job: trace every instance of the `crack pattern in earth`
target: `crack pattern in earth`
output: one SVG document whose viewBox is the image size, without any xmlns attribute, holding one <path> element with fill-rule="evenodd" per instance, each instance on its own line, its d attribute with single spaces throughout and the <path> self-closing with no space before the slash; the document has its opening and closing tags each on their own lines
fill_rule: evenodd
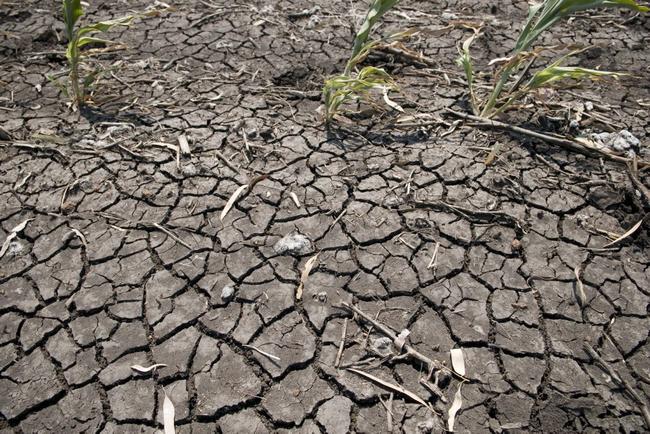
<svg viewBox="0 0 650 434">
<path fill-rule="evenodd" d="M 322 124 L 321 89 L 323 78 L 342 69 L 365 4 L 342 1 L 176 2 L 174 10 L 109 34 L 124 45 L 98 51 L 88 61 L 107 68 L 92 96 L 96 106 L 74 113 L 47 76 L 65 68 L 58 1 L 0 2 L 0 133 L 7 134 L 0 149 L 0 241 L 26 220 L 0 260 L 0 432 L 158 432 L 163 426 L 162 406 L 165 392 L 175 405 L 177 433 L 299 432 L 314 433 L 442 432 L 458 380 L 444 378 L 441 398 L 420 381 L 426 370 L 419 361 L 403 358 L 379 332 L 341 306 L 350 303 L 395 331 L 410 330 L 407 343 L 422 354 L 450 365 L 450 349 L 463 349 L 467 378 L 455 427 L 457 432 L 640 432 L 646 429 L 640 406 L 584 351 L 587 343 L 646 401 L 650 395 L 650 263 L 647 225 L 621 244 L 607 249 L 607 233 L 622 234 L 644 217 L 644 207 L 622 167 L 524 138 L 454 124 L 395 128 L 391 113 L 328 129 Z M 408 111 L 438 114 L 464 98 L 463 78 L 454 63 L 458 44 L 470 34 L 457 22 L 484 21 L 490 28 L 473 47 L 479 66 L 506 54 L 526 14 L 527 2 L 404 1 L 395 13 L 387 13 L 379 34 L 416 26 L 424 32 L 407 44 L 440 64 L 438 69 L 377 51 L 367 61 L 384 65 L 397 79 L 402 92 L 391 96 Z M 650 79 L 648 18 L 610 13 L 590 19 L 584 14 L 542 37 L 544 45 L 580 42 L 598 47 L 577 57 L 581 66 L 627 71 L 637 77 L 548 95 L 549 101 L 517 112 L 523 122 L 549 130 L 558 120 L 544 114 L 559 102 L 574 110 L 586 101 L 597 108 L 582 120 L 584 128 L 606 125 L 628 129 L 647 144 Z M 151 1 L 93 1 L 87 19 L 111 18 L 148 7 Z M 348 369 L 354 366 L 384 381 L 397 384 L 434 404 L 431 410 L 396 392 L 389 400 L 390 390 Z M 300 300 L 294 299 L 306 264 L 317 254 Z M 495 163 L 485 166 L 486 152 L 498 142 L 503 145 Z M 221 213 L 237 188 L 249 184 L 223 218 Z M 192 155 L 181 155 L 176 143 L 180 135 L 188 138 Z M 131 366 L 168 365 L 145 374 Z M 575 297 L 581 283 L 585 300 Z M 33 146 L 11 146 L 11 140 Z"/>
</svg>

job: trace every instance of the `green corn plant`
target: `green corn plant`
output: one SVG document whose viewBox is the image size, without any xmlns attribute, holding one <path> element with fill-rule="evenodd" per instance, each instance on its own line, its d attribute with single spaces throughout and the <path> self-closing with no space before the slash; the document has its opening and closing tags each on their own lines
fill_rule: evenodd
<svg viewBox="0 0 650 434">
<path fill-rule="evenodd" d="M 400 2 L 400 0 L 373 0 L 362 24 L 356 34 L 351 55 L 342 74 L 326 80 L 324 85 L 323 92 L 325 103 L 326 121 L 329 122 L 338 111 L 342 104 L 354 99 L 367 97 L 371 91 L 378 89 L 384 92 L 384 98 L 389 105 L 395 107 L 386 94 L 389 89 L 395 89 L 394 81 L 387 72 L 380 68 L 366 67 L 357 72 L 356 68 L 381 41 L 368 41 L 372 29 L 387 11 Z M 407 32 L 391 36 L 397 38 L 406 36 Z"/>
<path fill-rule="evenodd" d="M 570 57 L 585 50 L 576 50 L 562 57 L 550 65 L 535 73 L 528 82 L 515 92 L 500 106 L 493 111 L 493 115 L 503 112 L 507 107 L 527 94 L 538 89 L 552 86 L 555 82 L 566 79 L 582 80 L 587 79 L 596 79 L 604 77 L 610 77 L 616 79 L 629 74 L 617 72 L 604 71 L 578 67 L 573 67 L 563 66 L 563 63 Z"/>
<path fill-rule="evenodd" d="M 472 44 L 480 35 L 480 29 L 474 29 L 474 35 L 464 41 L 461 48 L 459 48 L 459 56 L 456 61 L 458 65 L 462 67 L 465 73 L 470 97 L 470 103 L 474 114 L 478 114 L 478 104 L 474 88 L 474 72 L 470 49 Z"/>
<path fill-rule="evenodd" d="M 68 83 L 71 90 L 73 100 L 78 106 L 82 106 L 85 102 L 87 89 L 94 81 L 99 71 L 95 71 L 82 78 L 79 71 L 83 61 L 82 48 L 88 44 L 97 43 L 110 43 L 111 41 L 94 37 L 91 35 L 101 32 L 105 32 L 114 27 L 119 26 L 129 26 L 135 17 L 129 16 L 107 21 L 99 22 L 79 27 L 78 28 L 77 23 L 84 13 L 81 0 L 63 0 L 63 16 L 65 24 L 65 32 L 68 42 L 66 53 L 68 65 Z"/>
<path fill-rule="evenodd" d="M 533 45 L 542 33 L 560 21 L 577 12 L 601 7 L 630 9 L 641 12 L 649 12 L 650 8 L 640 5 L 634 0 L 544 0 L 544 2 L 530 6 L 528 17 L 516 44 L 509 62 L 499 71 L 497 80 L 491 93 L 481 112 L 481 116 L 486 117 L 494 116 L 499 110 L 495 108 L 507 83 L 513 74 L 519 70 L 526 57 L 526 52 L 530 50 Z M 588 72 L 594 70 L 583 70 L 582 77 L 594 75 Z M 598 70 L 597 76 L 602 76 L 602 72 Z"/>
</svg>

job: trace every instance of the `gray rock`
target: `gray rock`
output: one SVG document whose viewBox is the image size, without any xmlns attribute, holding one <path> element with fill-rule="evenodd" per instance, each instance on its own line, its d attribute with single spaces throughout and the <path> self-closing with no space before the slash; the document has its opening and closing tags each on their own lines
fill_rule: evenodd
<svg viewBox="0 0 650 434">
<path fill-rule="evenodd" d="M 293 232 L 286 235 L 274 244 L 274 250 L 279 254 L 288 254 L 294 256 L 298 256 L 307 254 L 313 252 L 313 244 L 306 236 L 297 232 Z"/>
<path fill-rule="evenodd" d="M 372 348 L 378 353 L 383 356 L 387 356 L 393 353 L 393 343 L 391 339 L 387 337 L 380 337 L 372 340 Z"/>
<path fill-rule="evenodd" d="M 222 301 L 227 302 L 231 300 L 233 298 L 235 290 L 234 286 L 229 284 L 229 285 L 224 286 L 221 292 L 221 297 Z"/>
</svg>

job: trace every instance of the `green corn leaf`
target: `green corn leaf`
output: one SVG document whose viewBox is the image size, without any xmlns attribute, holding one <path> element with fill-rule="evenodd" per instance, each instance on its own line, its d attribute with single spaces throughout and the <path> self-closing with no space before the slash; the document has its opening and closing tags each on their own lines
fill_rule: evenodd
<svg viewBox="0 0 650 434">
<path fill-rule="evenodd" d="M 370 66 L 361 69 L 356 76 L 339 75 L 326 81 L 323 92 L 325 96 L 326 118 L 331 119 L 337 113 L 341 105 L 347 102 L 357 99 L 367 97 L 372 90 L 377 89 L 395 89 L 394 79 L 383 69 Z"/>
<path fill-rule="evenodd" d="M 530 7 L 529 14 L 526 24 L 517 42 L 515 50 L 518 51 L 527 50 L 540 34 L 561 20 L 577 12 L 601 7 L 610 8 L 622 8 L 629 9 L 641 12 L 649 12 L 650 8 L 640 5 L 634 0 L 545 0 L 543 3 L 534 5 Z"/>
<path fill-rule="evenodd" d="M 353 47 L 352 55 L 350 57 L 351 60 L 356 58 L 363 50 L 366 44 L 372 29 L 385 13 L 398 3 L 401 1 L 399 0 L 373 0 L 364 20 L 356 35 Z M 346 68 L 346 74 L 349 74 L 350 70 L 355 66 L 349 62 Z"/>
<path fill-rule="evenodd" d="M 536 73 L 527 84 L 525 88 L 526 92 L 544 87 L 548 87 L 557 81 L 569 78 L 579 80 L 589 78 L 611 77 L 617 79 L 628 74 L 590 69 L 578 67 L 569 67 L 552 65 Z"/>
<path fill-rule="evenodd" d="M 116 26 L 129 26 L 135 17 L 132 16 L 127 16 L 112 20 L 95 23 L 88 25 L 83 27 L 78 30 L 78 36 L 80 37 L 88 34 L 100 32 L 105 32 Z"/>
<path fill-rule="evenodd" d="M 79 38 L 77 45 L 80 48 L 86 45 L 94 43 L 103 44 L 109 44 L 114 42 L 106 39 L 91 37 L 85 36 Z"/>
<path fill-rule="evenodd" d="M 472 60 L 470 50 L 472 44 L 480 35 L 479 31 L 475 31 L 475 34 L 463 42 L 462 48 L 459 48 L 459 56 L 456 61 L 457 64 L 463 68 L 467 80 L 471 103 L 474 113 L 477 113 L 478 109 L 474 89 L 474 76 Z"/>
<path fill-rule="evenodd" d="M 75 25 L 79 19 L 83 14 L 83 10 L 80 0 L 63 0 L 63 15 L 66 28 L 66 36 L 69 41 L 74 38 L 74 31 Z"/>
</svg>

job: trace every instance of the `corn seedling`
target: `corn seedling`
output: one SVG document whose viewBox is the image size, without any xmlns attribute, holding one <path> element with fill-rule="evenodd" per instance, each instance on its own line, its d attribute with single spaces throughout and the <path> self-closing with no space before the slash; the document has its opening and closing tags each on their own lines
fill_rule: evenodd
<svg viewBox="0 0 650 434">
<path fill-rule="evenodd" d="M 485 104 L 480 112 L 482 117 L 491 117 L 502 111 L 505 107 L 499 105 L 501 96 L 512 75 L 519 71 L 527 60 L 535 57 L 536 53 L 530 51 L 533 45 L 542 33 L 560 21 L 577 12 L 601 7 L 612 8 L 623 8 L 643 12 L 649 12 L 650 8 L 640 5 L 634 0 L 546 0 L 530 7 L 528 17 L 516 44 L 512 54 L 506 61 L 497 74 L 497 80 Z M 547 85 L 564 78 L 575 78 L 580 79 L 607 76 L 617 77 L 619 74 L 588 69 L 563 67 L 556 63 L 539 72 L 521 91 L 515 92 L 518 82 L 509 89 L 512 94 L 520 97 L 528 91 Z M 465 45 L 459 61 L 466 71 L 468 82 L 472 81 L 473 75 L 466 65 L 471 63 L 469 56 L 469 46 L 470 42 L 465 50 Z M 509 105 L 513 101 L 511 96 L 505 104 Z"/>
<path fill-rule="evenodd" d="M 326 120 L 330 121 L 344 103 L 357 99 L 367 98 L 373 90 L 379 90 L 383 93 L 384 99 L 389 106 L 398 109 L 399 106 L 388 98 L 388 91 L 396 88 L 391 76 L 381 68 L 371 67 L 365 67 L 357 72 L 357 67 L 377 45 L 384 41 L 368 41 L 372 29 L 385 13 L 401 0 L 373 0 L 361 26 L 356 34 L 351 55 L 342 74 L 326 80 L 323 91 L 325 102 Z M 407 32 L 394 35 L 390 39 L 395 39 L 407 36 Z"/>
<path fill-rule="evenodd" d="M 104 44 L 113 42 L 108 40 L 97 38 L 91 35 L 102 32 L 105 32 L 114 27 L 119 26 L 129 26 L 134 18 L 133 16 L 129 16 L 107 21 L 99 22 L 79 27 L 78 28 L 77 23 L 84 13 L 81 0 L 63 0 L 63 14 L 65 25 L 65 32 L 68 42 L 66 53 L 66 57 L 68 62 L 68 85 L 72 92 L 72 99 L 78 106 L 82 106 L 85 102 L 87 89 L 95 80 L 99 71 L 94 71 L 82 78 L 79 71 L 83 61 L 82 48 L 87 45 L 95 43 L 99 43 Z"/>
</svg>

